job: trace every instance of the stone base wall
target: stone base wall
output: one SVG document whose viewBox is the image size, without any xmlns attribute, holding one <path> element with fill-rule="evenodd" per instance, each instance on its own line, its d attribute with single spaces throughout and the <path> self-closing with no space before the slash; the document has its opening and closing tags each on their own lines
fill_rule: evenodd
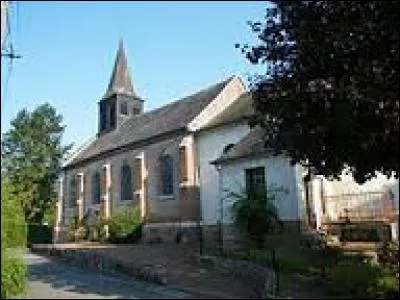
<svg viewBox="0 0 400 300">
<path fill-rule="evenodd" d="M 32 252 L 55 258 L 82 268 L 95 270 L 103 274 L 118 275 L 127 275 L 139 280 L 142 280 L 165 285 L 167 282 L 167 271 L 165 267 L 161 265 L 143 265 L 139 262 L 132 264 L 127 264 L 117 258 L 111 258 L 90 249 L 68 248 L 63 248 L 56 245 L 32 245 Z"/>
<path fill-rule="evenodd" d="M 217 225 L 211 225 L 203 226 L 202 230 L 203 244 L 203 249 L 212 251 L 211 250 L 220 248 L 221 246 L 225 249 L 236 249 L 252 247 L 256 246 L 254 240 L 250 239 L 247 233 L 232 224 L 220 227 L 217 223 Z M 295 242 L 299 242 L 304 230 L 302 227 L 300 222 L 296 221 L 283 221 L 283 230 L 276 234 L 271 234 L 266 236 L 265 244 L 277 244 L 288 241 Z"/>
<path fill-rule="evenodd" d="M 186 222 L 182 223 L 152 223 L 143 225 L 142 238 L 142 242 L 147 243 L 188 243 L 197 242 L 199 239 L 199 228 L 195 222 Z"/>
</svg>

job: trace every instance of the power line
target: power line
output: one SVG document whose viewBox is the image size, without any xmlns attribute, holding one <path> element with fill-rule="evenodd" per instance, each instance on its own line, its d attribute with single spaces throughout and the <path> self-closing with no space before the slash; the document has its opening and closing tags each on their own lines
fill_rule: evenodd
<svg viewBox="0 0 400 300">
<path fill-rule="evenodd" d="M 22 56 L 16 53 L 13 46 L 12 35 L 10 20 L 9 16 L 10 16 L 9 12 L 10 6 L 7 6 L 6 11 L 6 30 L 7 30 L 4 42 L 5 48 L 4 46 L 5 50 L 4 52 L 2 48 L 1 57 L 9 58 L 8 59 L 8 64 L 9 62 L 8 71 L 5 79 L 4 94 L 2 98 L 6 99 L 8 93 L 9 85 L 10 78 L 13 70 L 13 62 L 15 59 L 19 59 L 23 57 Z"/>
</svg>

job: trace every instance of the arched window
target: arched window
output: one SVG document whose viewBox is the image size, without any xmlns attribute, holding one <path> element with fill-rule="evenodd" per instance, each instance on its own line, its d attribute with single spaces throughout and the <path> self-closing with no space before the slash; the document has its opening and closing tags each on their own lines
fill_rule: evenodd
<svg viewBox="0 0 400 300">
<path fill-rule="evenodd" d="M 73 175 L 70 180 L 70 186 L 69 201 L 69 205 L 70 207 L 74 207 L 76 205 L 77 197 L 77 186 L 76 177 L 77 176 Z"/>
<path fill-rule="evenodd" d="M 99 172 L 95 172 L 92 176 L 92 203 L 94 204 L 98 204 L 100 203 L 101 195 L 101 181 L 100 174 Z"/>
<path fill-rule="evenodd" d="M 164 195 L 172 195 L 173 193 L 173 161 L 171 156 L 166 154 L 165 154 L 160 157 L 160 161 L 161 189 L 161 193 Z"/>
<path fill-rule="evenodd" d="M 125 163 L 124 163 L 121 169 L 121 200 L 132 200 L 133 196 L 132 187 L 132 174 L 131 167 Z"/>
</svg>

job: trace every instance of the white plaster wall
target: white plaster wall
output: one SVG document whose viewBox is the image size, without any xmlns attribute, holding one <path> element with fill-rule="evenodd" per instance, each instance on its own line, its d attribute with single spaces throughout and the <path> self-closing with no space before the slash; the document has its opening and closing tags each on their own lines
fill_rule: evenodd
<svg viewBox="0 0 400 300">
<path fill-rule="evenodd" d="M 324 196 L 337 196 L 343 194 L 355 194 L 367 192 L 386 192 L 389 188 L 393 192 L 395 206 L 398 211 L 399 207 L 399 180 L 394 178 L 388 178 L 382 174 L 377 174 L 377 177 L 368 181 L 363 184 L 359 184 L 355 182 L 351 174 L 347 174 L 343 173 L 341 176 L 341 180 L 335 180 L 331 181 L 321 176 L 313 180 L 313 192 L 314 204 L 314 209 L 319 219 L 322 214 L 321 211 L 320 198 L 321 178 L 322 178 L 323 190 Z M 327 201 L 326 206 L 328 215 L 333 219 L 337 218 L 341 208 L 331 201 Z M 353 204 L 356 205 L 363 205 L 363 202 L 361 201 Z M 349 208 L 353 207 L 351 204 Z"/>
<path fill-rule="evenodd" d="M 221 126 L 216 128 L 200 132 L 196 137 L 197 143 L 198 166 L 199 168 L 200 194 L 202 217 L 202 221 L 207 225 L 215 225 L 217 220 L 218 194 L 218 173 L 214 165 L 211 165 L 210 162 L 218 158 L 222 155 L 224 147 L 229 144 L 239 142 L 250 130 L 249 126 L 243 122 L 239 124 L 234 124 Z"/>
<path fill-rule="evenodd" d="M 232 214 L 231 207 L 234 200 L 229 195 L 230 192 L 241 192 L 245 187 L 245 170 L 249 168 L 264 167 L 265 171 L 266 184 L 283 188 L 284 192 L 279 194 L 275 204 L 277 207 L 280 218 L 284 221 L 296 221 L 301 219 L 302 213 L 302 209 L 299 203 L 299 199 L 300 195 L 296 180 L 297 180 L 297 171 L 296 166 L 291 166 L 289 160 L 281 156 L 276 157 L 272 156 L 271 157 L 249 158 L 245 158 L 224 164 L 221 171 L 222 178 L 224 206 L 224 224 L 232 222 Z"/>
</svg>

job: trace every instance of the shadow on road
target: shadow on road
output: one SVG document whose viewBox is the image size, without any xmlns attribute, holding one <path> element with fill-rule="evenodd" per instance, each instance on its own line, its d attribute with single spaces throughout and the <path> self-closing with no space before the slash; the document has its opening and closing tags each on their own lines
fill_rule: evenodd
<svg viewBox="0 0 400 300">
<path fill-rule="evenodd" d="M 189 298 L 187 295 L 183 295 L 175 292 L 169 291 L 164 287 L 138 281 L 131 279 L 124 279 L 101 274 L 94 271 L 81 269 L 59 261 L 51 260 L 40 256 L 30 255 L 28 258 L 29 269 L 28 270 L 29 282 L 40 282 L 49 284 L 52 290 L 48 293 L 53 295 L 58 292 L 63 293 L 68 292 L 72 293 L 98 295 L 102 298 L 127 299 L 150 299 Z M 46 291 L 39 291 L 40 294 L 46 295 Z"/>
</svg>

